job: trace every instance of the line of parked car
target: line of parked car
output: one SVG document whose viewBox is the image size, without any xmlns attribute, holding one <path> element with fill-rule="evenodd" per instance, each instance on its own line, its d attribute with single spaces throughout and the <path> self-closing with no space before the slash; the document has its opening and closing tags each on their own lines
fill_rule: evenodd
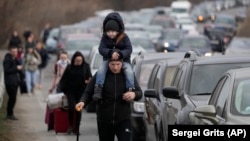
<svg viewBox="0 0 250 141">
<path fill-rule="evenodd" d="M 247 68 L 250 70 L 250 55 L 216 55 L 208 57 L 209 56 L 198 56 L 196 52 L 192 51 L 182 54 L 170 53 L 166 53 L 165 56 L 171 56 L 173 57 L 158 60 L 151 64 L 153 67 L 150 73 L 149 77 L 141 77 L 144 76 L 148 76 L 149 64 L 150 63 L 142 65 L 143 60 L 148 60 L 144 62 L 150 62 L 149 56 L 153 53 L 145 53 L 142 58 L 138 56 L 142 68 L 144 65 L 143 69 L 137 68 L 135 72 L 139 78 L 137 78 L 139 82 L 147 85 L 147 87 L 142 87 L 144 92 L 144 97 L 138 102 L 134 102 L 132 107 L 133 107 L 132 121 L 133 129 L 133 140 L 157 140 L 168 141 L 168 125 L 178 124 L 185 125 L 197 124 L 199 123 L 206 124 L 206 117 L 202 116 L 214 116 L 210 118 L 214 121 L 215 113 L 210 115 L 208 111 L 214 112 L 215 107 L 205 105 L 209 104 L 215 92 L 213 91 L 218 91 L 217 94 L 222 91 L 224 95 L 221 99 L 226 99 L 229 90 L 234 89 L 234 86 L 227 84 L 223 91 L 221 86 L 221 85 L 225 85 L 225 80 L 235 84 L 235 80 L 224 79 L 223 74 L 232 69 Z M 220 77 L 223 77 L 223 82 L 218 86 L 217 82 L 220 82 Z M 225 103 L 220 103 L 220 106 L 226 106 Z M 218 103 L 218 99 L 215 95 L 216 99 L 214 103 Z M 221 115 L 225 109 L 221 108 Z M 138 67 L 135 62 L 134 68 Z M 190 111 L 192 114 L 189 116 Z M 220 120 L 221 123 L 224 120 Z M 212 120 L 211 123 L 215 123 Z M 241 123 L 247 123 L 247 121 Z M 246 109 L 247 106 L 243 107 Z M 196 116 L 197 114 L 201 116 Z M 240 77 L 246 76 L 244 75 Z"/>
</svg>

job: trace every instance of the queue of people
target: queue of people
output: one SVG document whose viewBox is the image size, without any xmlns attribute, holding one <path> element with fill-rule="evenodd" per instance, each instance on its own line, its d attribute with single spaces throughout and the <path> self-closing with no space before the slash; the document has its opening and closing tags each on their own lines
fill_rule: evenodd
<svg viewBox="0 0 250 141">
<path fill-rule="evenodd" d="M 70 61 L 67 52 L 62 51 L 59 56 L 55 64 L 53 81 L 49 89 L 49 93 L 53 93 L 55 89 L 57 93 L 64 93 L 68 101 L 68 114 L 69 126 L 67 132 L 68 134 L 75 133 L 79 135 L 79 128 L 75 129 L 75 124 L 80 127 L 81 115 L 81 110 L 84 108 L 94 99 L 97 103 L 96 108 L 98 132 L 100 141 L 113 141 L 116 135 L 119 141 L 128 141 L 131 139 L 130 102 L 138 100 L 142 97 L 142 91 L 131 68 L 130 56 L 133 50 L 129 38 L 125 32 L 125 28 L 122 18 L 118 12 L 112 12 L 106 16 L 103 22 L 103 33 L 99 48 L 99 53 L 103 56 L 104 61 L 94 76 L 91 75 L 89 64 L 85 62 L 85 58 L 81 52 L 76 51 Z M 36 41 L 32 32 L 26 31 L 30 34 L 26 39 L 25 53 L 24 54 L 19 61 L 16 57 L 18 53 L 17 46 L 18 43 L 10 48 L 10 52 L 6 55 L 4 63 L 6 89 L 8 88 L 9 101 L 7 110 L 9 119 L 17 119 L 13 113 L 13 109 L 17 92 L 18 82 L 18 72 L 21 71 L 25 72 L 26 83 L 28 94 L 32 96 L 32 91 L 37 86 L 40 90 L 42 86 L 43 70 L 46 68 L 48 61 L 47 55 L 43 45 L 50 30 L 49 25 L 46 24 L 41 41 Z M 14 32 L 12 36 L 17 35 Z M 14 81 L 15 79 L 15 83 L 9 83 Z"/>
<path fill-rule="evenodd" d="M 35 36 L 29 28 L 26 28 L 23 34 L 24 41 L 22 41 L 21 37 L 15 29 L 12 34 L 9 40 L 8 49 L 9 52 L 5 55 L 3 62 L 4 78 L 4 82 L 6 90 L 8 96 L 7 109 L 7 119 L 14 120 L 19 119 L 14 115 L 14 110 L 17 94 L 20 86 L 20 94 L 26 94 L 30 96 L 34 95 L 34 91 L 36 88 L 41 89 L 42 87 L 43 73 L 43 69 L 45 69 L 48 63 L 50 57 L 45 48 L 43 41 L 40 41 L 40 39 L 36 39 Z"/>
</svg>

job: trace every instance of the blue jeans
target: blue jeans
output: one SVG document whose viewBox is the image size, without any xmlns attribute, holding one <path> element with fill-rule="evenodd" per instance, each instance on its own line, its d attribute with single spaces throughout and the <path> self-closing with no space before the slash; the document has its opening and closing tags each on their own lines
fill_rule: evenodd
<svg viewBox="0 0 250 141">
<path fill-rule="evenodd" d="M 35 87 L 37 81 L 36 80 L 37 75 L 37 71 L 33 71 L 25 70 L 25 77 L 26 81 L 27 91 L 28 93 L 32 93 L 31 92 Z"/>
<path fill-rule="evenodd" d="M 134 73 L 132 69 L 132 67 L 129 63 L 125 62 L 124 63 L 123 61 L 122 68 L 124 71 L 126 78 L 126 86 L 127 90 L 129 88 L 135 88 L 134 83 Z M 102 86 L 103 86 L 106 75 L 108 68 L 108 61 L 104 61 L 102 65 L 100 67 L 97 72 L 96 79 L 96 84 L 98 84 Z"/>
</svg>

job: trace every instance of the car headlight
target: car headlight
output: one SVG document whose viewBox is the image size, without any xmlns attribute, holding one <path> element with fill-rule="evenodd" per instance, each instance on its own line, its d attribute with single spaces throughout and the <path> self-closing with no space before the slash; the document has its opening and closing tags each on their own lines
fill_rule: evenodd
<svg viewBox="0 0 250 141">
<path fill-rule="evenodd" d="M 133 108 L 135 112 L 143 113 L 145 110 L 145 106 L 144 102 L 133 102 Z"/>
<path fill-rule="evenodd" d="M 198 20 L 201 21 L 203 21 L 203 16 L 198 16 Z"/>
<path fill-rule="evenodd" d="M 207 52 L 206 54 L 205 52 L 205 56 L 212 56 L 212 53 L 211 52 Z"/>
<path fill-rule="evenodd" d="M 169 47 L 169 43 L 167 42 L 165 42 L 164 45 L 164 47 L 168 48 Z"/>
</svg>

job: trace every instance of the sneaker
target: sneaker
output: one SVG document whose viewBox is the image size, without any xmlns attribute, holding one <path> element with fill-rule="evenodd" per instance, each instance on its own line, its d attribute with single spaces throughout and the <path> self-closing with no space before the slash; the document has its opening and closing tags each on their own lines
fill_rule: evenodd
<svg viewBox="0 0 250 141">
<path fill-rule="evenodd" d="M 102 99 L 102 94 L 101 96 L 102 91 L 102 87 L 100 85 L 96 84 L 95 86 L 94 93 L 93 98 L 92 96 L 93 100 L 97 101 Z"/>
<path fill-rule="evenodd" d="M 14 120 L 19 120 L 13 115 L 9 116 L 7 116 L 7 119 Z"/>
</svg>

